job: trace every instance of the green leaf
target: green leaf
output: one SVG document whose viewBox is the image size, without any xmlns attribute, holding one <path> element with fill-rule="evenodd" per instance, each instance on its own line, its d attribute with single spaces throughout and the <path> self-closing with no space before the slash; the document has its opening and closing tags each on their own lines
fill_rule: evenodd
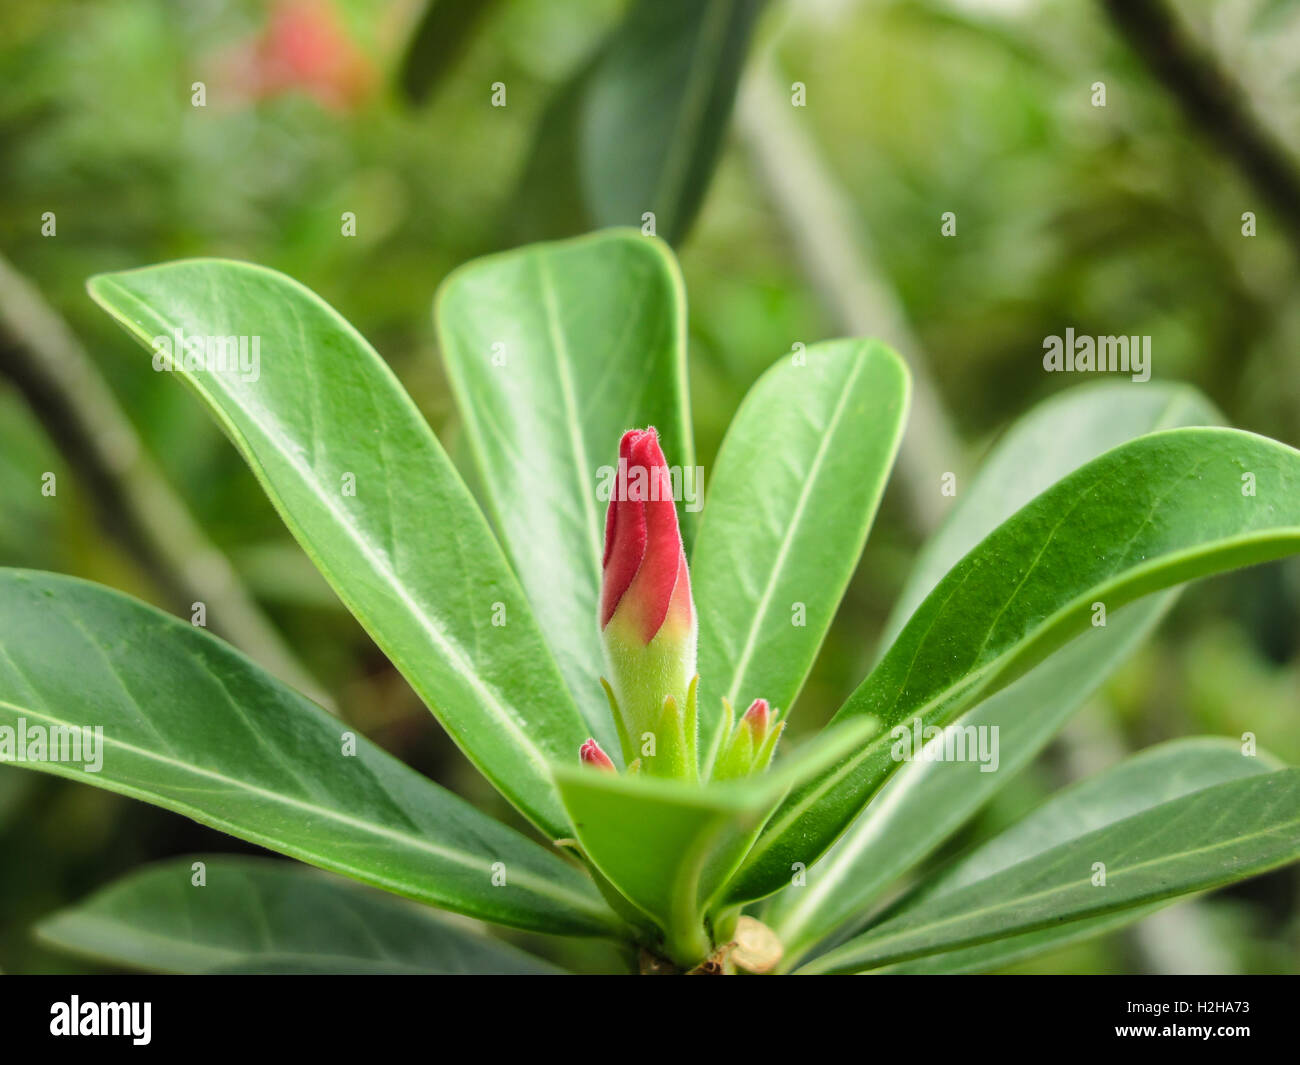
<svg viewBox="0 0 1300 1065">
<path fill-rule="evenodd" d="M 784 967 L 791 968 L 810 947 L 862 912 L 887 888 L 941 844 L 1045 747 L 1077 708 L 1154 628 L 1177 593 L 1167 592 L 1148 601 L 1130 605 L 1110 618 L 1108 626 L 1081 636 L 1014 683 L 947 726 L 973 738 L 981 734 L 968 729 L 998 729 L 997 768 L 987 772 L 976 758 L 957 761 L 911 760 L 897 770 L 850 829 L 806 875 L 806 886 L 786 888 L 763 917 L 785 945 Z"/>
<path fill-rule="evenodd" d="M 740 712 L 757 697 L 785 710 L 792 706 L 804 682 L 860 556 L 901 437 L 910 386 L 905 365 L 892 351 L 874 341 L 844 340 L 809 347 L 797 364 L 786 358 L 765 373 L 747 395 L 729 429 L 716 463 L 691 570 L 699 619 L 700 719 L 703 750 L 716 747 L 723 696 Z M 792 608 L 802 604 L 801 624 L 795 624 Z"/>
<path fill-rule="evenodd" d="M 291 531 L 343 601 L 486 777 L 538 826 L 555 838 L 568 830 L 548 772 L 550 760 L 573 758 L 586 731 L 486 520 L 415 406 L 382 360 L 349 324 L 315 295 L 282 274 L 247 264 L 214 260 L 192 260 L 92 278 L 88 285 L 92 297 L 147 348 L 156 337 L 257 337 L 261 343 L 257 375 L 230 366 L 189 369 L 180 376 L 195 389 L 243 455 Z M 493 624 L 503 610 L 507 625 Z"/>
<path fill-rule="evenodd" d="M 1148 751 L 1073 788 L 940 874 L 888 919 L 804 967 L 803 972 L 856 971 L 1131 909 L 1241 880 L 1300 858 L 1300 768 L 1275 771 L 1240 753 L 1240 747 L 1219 741 L 1181 741 Z M 1095 883 L 1097 862 L 1105 866 L 1105 885 Z"/>
<path fill-rule="evenodd" d="M 1185 428 L 1151 434 L 1114 449 L 1054 485 L 993 532 L 958 563 L 922 603 L 887 654 L 839 712 L 837 721 L 868 713 L 888 729 L 917 717 L 924 726 L 943 723 L 1018 677 L 1073 636 L 1090 629 L 1098 602 L 1110 613 L 1138 597 L 1193 578 L 1284 556 L 1300 549 L 1300 452 L 1269 439 L 1229 429 Z M 832 771 L 791 795 L 768 825 L 738 879 L 733 900 L 758 898 L 784 885 L 791 862 L 813 863 L 847 826 L 898 764 L 891 759 L 891 731 L 886 731 Z M 1257 494 L 1245 495 L 1247 473 Z"/>
<path fill-rule="evenodd" d="M 1137 922 L 1180 899 L 1169 899 L 1145 906 L 1140 906 L 1093 918 L 1075 921 L 951 951 L 928 955 L 871 970 L 872 975 L 957 975 L 987 972 L 1042 953 L 1099 936 Z"/>
<path fill-rule="evenodd" d="M 413 103 L 424 103 L 465 51 L 484 17 L 498 5 L 499 0 L 428 0 L 423 13 L 414 27 L 401 62 L 398 79 L 402 91 Z"/>
<path fill-rule="evenodd" d="M 684 294 L 674 259 L 663 243 L 625 230 L 607 232 L 568 242 L 535 246 L 478 260 L 452 273 L 439 292 L 436 315 L 443 354 L 494 517 L 534 610 L 591 731 L 608 752 L 620 749 L 599 679 L 603 660 L 597 618 L 603 544 L 604 504 L 598 497 L 600 467 L 616 468 L 621 434 L 632 427 L 657 426 L 668 464 L 693 471 L 694 457 L 687 400 Z M 688 538 L 693 511 L 678 506 Z M 576 762 L 575 747 L 562 752 L 562 762 Z"/>
<path fill-rule="evenodd" d="M 1270 755 L 1249 756 L 1242 753 L 1241 742 L 1217 737 L 1196 737 L 1174 740 L 1147 749 L 1060 792 L 999 835 L 954 862 L 926 882 L 916 898 L 917 904 L 976 882 L 1087 833 L 1160 804 L 1225 781 L 1274 772 L 1286 768 Z"/>
<path fill-rule="evenodd" d="M 518 234 L 528 239 L 611 225 L 642 225 L 644 212 L 654 212 L 656 233 L 675 244 L 683 240 L 704 198 L 724 142 L 740 73 L 763 0 L 638 0 L 595 57 L 558 94 L 543 117 L 521 190 Z"/>
<path fill-rule="evenodd" d="M 558 934 L 609 934 L 616 923 L 588 878 L 564 861 L 417 774 L 206 632 L 111 590 L 66 576 L 0 569 L 0 727 L 102 729 L 102 768 L 92 773 L 82 762 L 44 761 L 17 763 L 171 809 L 210 827 L 398 894 L 498 923 Z M 504 869 L 506 886 L 493 886 L 494 875 Z"/>
<path fill-rule="evenodd" d="M 708 948 L 702 925 L 703 916 L 752 843 L 759 829 L 788 789 L 858 747 L 875 728 L 874 722 L 856 722 L 829 730 L 796 755 L 782 761 L 770 774 L 702 786 L 677 780 L 596 771 L 588 767 L 557 767 L 560 789 L 587 857 L 618 891 L 666 932 L 668 953 L 685 966 L 701 961 Z"/>
<path fill-rule="evenodd" d="M 1153 629 L 1178 593 L 1173 590 L 1128 606 L 1110 617 L 1107 624 L 1064 646 L 1018 680 L 957 720 L 956 728 L 998 729 L 998 769 L 988 772 L 979 761 L 940 762 L 916 760 L 902 766 L 846 833 L 808 874 L 805 887 L 785 889 L 763 916 L 786 945 L 784 964 L 792 965 L 804 950 L 865 909 L 881 891 L 927 855 L 1041 751 L 1071 715 Z M 1128 385 L 1102 384 L 1074 388 L 1038 405 L 1010 429 L 962 493 L 943 527 L 927 542 L 888 628 L 894 630 L 955 561 L 1035 494 L 1103 452 L 1144 433 L 1181 424 L 1212 424 L 1218 415 L 1192 388 L 1156 384 L 1136 390 Z"/>
<path fill-rule="evenodd" d="M 197 855 L 153 864 L 102 889 L 85 901 L 45 918 L 35 929 L 40 939 L 63 950 L 135 968 L 180 973 L 213 971 L 327 973 L 529 974 L 555 972 L 552 966 L 469 927 L 454 925 L 419 906 L 292 863 L 267 859 Z M 194 862 L 203 862 L 203 884 L 194 885 Z"/>
<path fill-rule="evenodd" d="M 580 172 L 593 219 L 600 225 L 641 223 L 643 212 L 654 212 L 657 232 L 673 243 L 682 241 L 703 199 L 720 153 L 753 26 L 763 6 L 760 0 L 638 0 L 613 37 L 588 82 L 579 121 Z"/>
<path fill-rule="evenodd" d="M 913 612 L 955 564 L 993 530 L 1039 494 L 1087 462 L 1139 436 L 1169 428 L 1223 425 L 1223 417 L 1204 396 L 1191 386 L 1154 382 L 1135 388 L 1131 384 L 1107 382 L 1082 385 L 1057 393 L 1020 418 L 995 446 L 968 485 L 963 486 L 943 526 L 923 546 L 885 626 L 881 639 L 882 651 L 892 644 Z"/>
</svg>

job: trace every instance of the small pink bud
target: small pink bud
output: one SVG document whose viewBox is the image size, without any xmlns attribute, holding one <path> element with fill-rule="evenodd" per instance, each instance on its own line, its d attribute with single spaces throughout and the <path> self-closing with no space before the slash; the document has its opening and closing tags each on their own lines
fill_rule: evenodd
<svg viewBox="0 0 1300 1065">
<path fill-rule="evenodd" d="M 743 716 L 743 719 L 756 734 L 760 738 L 766 734 L 770 718 L 770 707 L 768 701 L 762 698 L 758 698 L 752 703 Z"/>
<path fill-rule="evenodd" d="M 593 738 L 589 738 L 580 748 L 579 756 L 582 763 L 604 771 L 617 772 L 615 765 L 612 761 Z"/>
</svg>

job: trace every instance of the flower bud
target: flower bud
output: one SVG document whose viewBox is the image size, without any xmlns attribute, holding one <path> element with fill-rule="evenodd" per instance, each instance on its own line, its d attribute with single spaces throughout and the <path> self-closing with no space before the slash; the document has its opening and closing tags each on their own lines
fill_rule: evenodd
<svg viewBox="0 0 1300 1065">
<path fill-rule="evenodd" d="M 712 780 L 734 779 L 763 771 L 771 761 L 777 741 L 784 729 L 784 722 L 775 723 L 776 716 L 766 699 L 758 698 L 752 703 L 726 740 L 713 769 Z M 730 723 L 734 715 L 730 705 L 725 703 L 725 722 Z"/>
<path fill-rule="evenodd" d="M 695 675 L 697 624 L 670 474 L 654 428 L 626 432 L 621 440 L 618 473 L 607 510 L 599 618 L 609 674 L 611 702 L 618 722 L 626 761 L 641 757 L 643 771 L 653 775 L 696 776 L 696 734 L 693 680 Z"/>
<path fill-rule="evenodd" d="M 593 738 L 589 738 L 579 749 L 579 758 L 582 763 L 607 772 L 618 772 L 613 762 Z"/>
</svg>

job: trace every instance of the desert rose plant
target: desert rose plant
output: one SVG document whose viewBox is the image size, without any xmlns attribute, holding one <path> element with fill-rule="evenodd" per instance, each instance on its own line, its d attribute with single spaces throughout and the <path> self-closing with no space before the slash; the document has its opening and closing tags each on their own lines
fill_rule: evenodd
<svg viewBox="0 0 1300 1065">
<path fill-rule="evenodd" d="M 801 745 L 782 734 L 865 543 L 904 426 L 909 384 L 904 364 L 882 344 L 858 339 L 795 347 L 757 381 L 733 419 L 701 502 L 687 401 L 683 288 L 667 246 L 633 232 L 611 231 L 471 262 L 445 282 L 434 309 L 444 361 L 473 458 L 474 495 L 385 363 L 343 318 L 292 279 L 250 264 L 199 259 L 92 278 L 90 295 L 199 396 L 241 453 L 302 548 L 468 757 L 532 827 L 505 826 L 402 764 L 207 632 L 97 584 L 16 569 L 0 573 L 0 751 L 8 760 L 146 800 L 342 877 L 274 860 L 199 856 L 142 870 L 39 926 L 49 942 L 127 965 L 173 971 L 548 972 L 555 966 L 483 930 L 435 916 L 434 907 L 527 932 L 617 940 L 632 972 L 956 972 L 984 970 L 1139 918 L 1173 900 L 1264 872 L 1300 857 L 1300 773 L 1266 754 L 1267 736 L 1184 739 L 1159 745 L 1061 793 L 1005 831 L 933 872 L 926 860 L 1040 750 L 1167 611 L 1179 582 L 1286 555 L 1300 549 L 1300 451 L 1217 424 L 1215 411 L 1191 389 L 1155 383 L 1087 384 L 1046 401 L 1003 436 L 920 556 L 888 623 L 875 664 L 821 734 Z M 98 768 L 49 755 L 86 727 L 103 727 Z M 259 358 L 230 358 L 245 337 Z"/>
</svg>

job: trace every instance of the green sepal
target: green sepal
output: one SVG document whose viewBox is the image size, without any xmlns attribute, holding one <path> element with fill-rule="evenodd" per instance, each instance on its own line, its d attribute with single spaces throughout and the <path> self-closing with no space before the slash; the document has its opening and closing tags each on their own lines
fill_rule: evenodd
<svg viewBox="0 0 1300 1065">
<path fill-rule="evenodd" d="M 754 758 L 750 771 L 755 774 L 765 771 L 771 762 L 779 739 L 785 728 L 785 721 L 771 723 L 768 734 Z"/>
</svg>

